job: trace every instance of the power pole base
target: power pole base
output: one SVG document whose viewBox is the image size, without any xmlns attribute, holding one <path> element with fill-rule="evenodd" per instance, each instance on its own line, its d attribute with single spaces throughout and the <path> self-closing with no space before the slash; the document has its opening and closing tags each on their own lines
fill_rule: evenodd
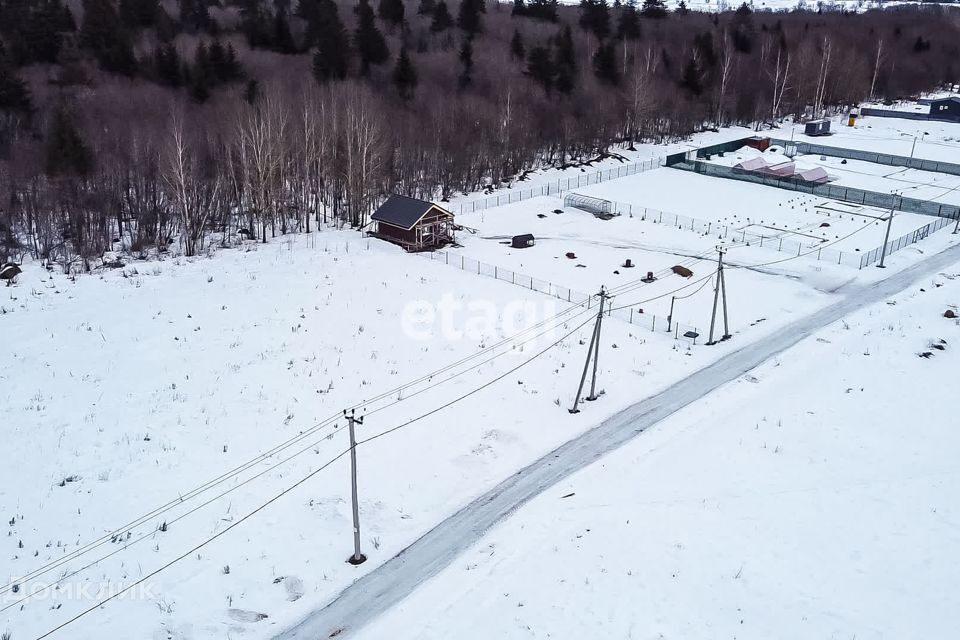
<svg viewBox="0 0 960 640">
<path fill-rule="evenodd" d="M 580 413 L 580 410 L 571 408 L 572 409 L 568 409 L 568 412 L 571 414 L 576 414 Z"/>
<path fill-rule="evenodd" d="M 367 559 L 366 555 L 361 554 L 358 556 L 353 556 L 355 555 L 350 556 L 347 560 L 348 563 L 355 566 L 364 563 Z"/>
<path fill-rule="evenodd" d="M 883 265 L 878 264 L 877 267 L 877 268 L 881 268 L 882 269 L 887 268 L 885 267 L 887 266 Z"/>
</svg>

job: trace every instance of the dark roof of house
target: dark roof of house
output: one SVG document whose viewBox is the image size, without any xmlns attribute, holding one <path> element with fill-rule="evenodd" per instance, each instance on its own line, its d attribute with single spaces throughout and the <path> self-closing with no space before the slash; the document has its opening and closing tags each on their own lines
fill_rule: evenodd
<svg viewBox="0 0 960 640">
<path fill-rule="evenodd" d="M 437 206 L 430 202 L 399 195 L 391 195 L 377 210 L 372 216 L 373 220 L 405 229 L 412 229 L 421 218 L 432 208 Z"/>
<path fill-rule="evenodd" d="M 535 240 L 534 235 L 529 233 L 524 234 L 520 234 L 512 237 L 512 241 L 531 241 Z"/>
</svg>

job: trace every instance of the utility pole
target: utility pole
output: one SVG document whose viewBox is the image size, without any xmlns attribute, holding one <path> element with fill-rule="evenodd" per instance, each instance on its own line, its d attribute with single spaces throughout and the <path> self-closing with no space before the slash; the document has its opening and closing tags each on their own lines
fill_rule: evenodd
<svg viewBox="0 0 960 640">
<path fill-rule="evenodd" d="M 353 526 L 354 540 L 354 553 L 348 560 L 349 564 L 358 565 L 366 561 L 366 556 L 361 553 L 360 542 L 359 507 L 358 498 L 355 424 L 363 424 L 364 417 L 356 418 L 354 408 L 343 412 L 349 424 L 349 436 L 350 442 L 351 464 L 352 498 Z"/>
<path fill-rule="evenodd" d="M 953 234 L 957 234 L 960 233 L 960 211 L 958 211 L 956 221 L 956 225 Z"/>
<path fill-rule="evenodd" d="M 892 201 L 887 223 L 888 221 L 883 244 L 881 251 L 881 257 L 877 268 L 885 268 L 885 257 L 887 253 L 887 247 L 889 240 L 895 208 L 895 204 Z"/>
<path fill-rule="evenodd" d="M 731 336 L 729 330 L 727 308 L 727 300 L 723 264 L 724 246 L 718 246 L 718 264 L 716 274 L 715 294 L 712 312 L 709 335 L 707 345 L 714 345 L 718 341 L 714 341 L 714 333 L 718 303 L 720 302 L 720 293 L 722 288 L 723 322 L 724 320 L 724 333 L 720 341 L 728 340 Z"/>
<path fill-rule="evenodd" d="M 579 413 L 579 404 L 583 388 L 592 358 L 593 364 L 593 369 L 590 395 L 584 399 L 591 401 L 597 399 L 596 390 L 597 363 L 598 359 L 600 342 L 600 335 L 605 303 L 608 296 L 603 286 L 599 294 L 600 300 L 599 309 L 594 327 L 578 389 L 573 406 L 569 411 L 572 414 Z"/>
<path fill-rule="evenodd" d="M 672 329 L 672 320 L 676 296 L 671 296 L 670 312 L 667 317 L 667 327 L 666 332 L 670 333 Z"/>
</svg>

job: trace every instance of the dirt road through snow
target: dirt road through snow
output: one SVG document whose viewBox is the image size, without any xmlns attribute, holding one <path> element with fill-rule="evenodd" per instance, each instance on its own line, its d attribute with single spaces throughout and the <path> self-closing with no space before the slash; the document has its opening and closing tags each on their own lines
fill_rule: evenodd
<svg viewBox="0 0 960 640">
<path fill-rule="evenodd" d="M 960 262 L 960 245 L 955 245 L 879 282 L 851 289 L 845 298 L 735 352 L 700 370 L 667 389 L 616 414 L 581 436 L 570 441 L 513 475 L 436 526 L 399 554 L 354 583 L 330 603 L 314 612 L 290 630 L 276 636 L 276 640 L 318 640 L 330 637 L 344 638 L 399 602 L 477 542 L 490 528 L 541 492 L 612 451 L 680 409 L 744 374 L 824 327 L 859 309 L 882 301 L 924 278 Z"/>
</svg>

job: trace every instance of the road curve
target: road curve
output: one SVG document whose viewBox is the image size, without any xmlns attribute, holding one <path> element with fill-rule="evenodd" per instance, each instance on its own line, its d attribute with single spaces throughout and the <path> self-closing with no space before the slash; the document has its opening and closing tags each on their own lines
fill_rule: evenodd
<svg viewBox="0 0 960 640">
<path fill-rule="evenodd" d="M 954 245 L 878 282 L 853 288 L 846 297 L 718 360 L 657 394 L 621 411 L 580 436 L 564 444 L 511 476 L 440 523 L 390 560 L 344 589 L 333 601 L 312 613 L 292 628 L 276 636 L 274 640 L 321 640 L 332 636 L 341 640 L 402 600 L 420 585 L 443 569 L 475 543 L 492 527 L 543 491 L 626 443 L 647 429 L 726 383 L 732 381 L 826 326 L 864 307 L 881 301 L 905 289 L 922 277 L 935 273 L 960 261 L 960 245 Z"/>
</svg>

